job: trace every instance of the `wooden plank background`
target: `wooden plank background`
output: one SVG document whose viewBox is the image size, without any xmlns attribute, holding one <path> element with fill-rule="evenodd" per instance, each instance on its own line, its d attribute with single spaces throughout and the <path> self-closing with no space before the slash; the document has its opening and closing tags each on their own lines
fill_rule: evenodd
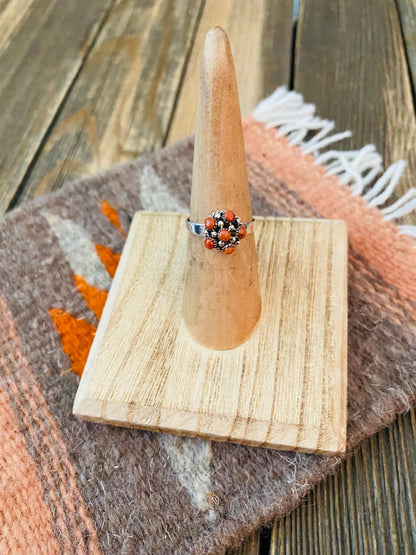
<svg viewBox="0 0 416 555">
<path fill-rule="evenodd" d="M 192 132 L 199 69 L 198 59 L 205 30 L 215 24 L 228 29 L 233 48 L 243 111 L 247 112 L 278 85 L 285 84 L 303 93 L 308 101 L 316 102 L 319 115 L 336 120 L 338 130 L 351 128 L 355 135 L 342 148 L 358 148 L 372 141 L 389 163 L 402 156 L 409 164 L 396 196 L 413 186 L 415 163 L 416 0 L 302 0 L 298 1 L 285 0 L 74 0 L 70 2 L 34 0 L 0 0 L 0 212 L 6 211 L 35 196 L 61 187 L 65 182 L 170 143 Z M 291 515 L 252 535 L 235 554 L 276 553 L 416 553 L 416 417 L 412 410 L 363 445 L 338 474 L 322 483 Z M 416 224 L 415 215 L 409 215 L 403 221 Z"/>
</svg>

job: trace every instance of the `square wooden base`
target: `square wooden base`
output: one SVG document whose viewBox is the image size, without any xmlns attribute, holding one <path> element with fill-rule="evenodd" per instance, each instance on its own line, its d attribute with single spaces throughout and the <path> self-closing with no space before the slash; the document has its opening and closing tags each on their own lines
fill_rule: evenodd
<svg viewBox="0 0 416 555">
<path fill-rule="evenodd" d="M 262 315 L 257 327 L 245 343 L 230 351 L 214 351 L 201 346 L 191 338 L 182 319 L 182 305 L 187 236 L 184 215 L 138 212 L 135 216 L 78 390 L 74 405 L 74 413 L 82 418 L 99 422 L 274 448 L 338 455 L 345 450 L 346 434 L 347 370 L 347 234 L 344 222 L 332 220 L 257 218 L 255 234 L 259 260 L 259 273 L 262 296 Z"/>
</svg>

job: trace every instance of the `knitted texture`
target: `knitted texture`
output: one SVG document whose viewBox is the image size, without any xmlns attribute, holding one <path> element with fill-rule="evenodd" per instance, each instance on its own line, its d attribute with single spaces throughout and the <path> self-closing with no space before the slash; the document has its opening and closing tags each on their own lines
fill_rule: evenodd
<svg viewBox="0 0 416 555">
<path fill-rule="evenodd" d="M 83 422 L 72 415 L 72 405 L 79 381 L 134 212 L 139 209 L 186 212 L 189 204 L 193 149 L 192 138 L 177 145 L 69 186 L 48 197 L 40 198 L 3 218 L 0 230 L 0 553 L 126 553 L 216 553 L 239 543 L 257 527 L 292 510 L 313 485 L 335 470 L 341 459 L 214 442 Z M 345 219 L 349 234 L 349 374 L 348 453 L 364 438 L 410 407 L 416 393 L 416 253 L 411 238 L 400 234 L 394 223 L 383 221 L 382 214 L 328 173 L 314 158 L 250 117 L 244 123 L 248 169 L 255 215 Z"/>
</svg>

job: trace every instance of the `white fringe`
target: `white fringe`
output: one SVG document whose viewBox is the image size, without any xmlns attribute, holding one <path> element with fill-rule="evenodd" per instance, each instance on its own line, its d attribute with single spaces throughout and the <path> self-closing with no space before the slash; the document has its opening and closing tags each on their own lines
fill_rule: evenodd
<svg viewBox="0 0 416 555">
<path fill-rule="evenodd" d="M 350 131 L 332 133 L 335 127 L 335 122 L 322 119 L 315 115 L 315 105 L 304 102 L 302 95 L 280 86 L 273 94 L 259 103 L 252 113 L 253 117 L 264 124 L 267 128 L 276 127 L 278 136 L 286 136 L 290 144 L 299 146 L 303 153 L 313 155 L 316 163 L 324 166 L 328 175 L 336 175 L 341 183 L 349 186 L 354 195 L 361 195 L 367 202 L 369 207 L 379 207 L 385 221 L 397 220 L 416 209 L 416 188 L 412 188 L 392 204 L 386 205 L 391 198 L 406 165 L 403 160 L 398 160 L 383 172 L 383 162 L 374 145 L 366 145 L 362 149 L 351 151 L 330 150 L 326 148 L 351 135 Z M 416 239 L 416 225 L 399 225 L 400 232 Z"/>
</svg>

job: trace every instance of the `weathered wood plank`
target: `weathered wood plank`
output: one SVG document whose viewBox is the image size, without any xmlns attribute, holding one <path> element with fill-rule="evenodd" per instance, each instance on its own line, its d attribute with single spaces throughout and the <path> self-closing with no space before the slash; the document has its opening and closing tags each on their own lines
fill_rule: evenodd
<svg viewBox="0 0 416 555">
<path fill-rule="evenodd" d="M 242 113 L 248 113 L 263 98 L 272 92 L 279 85 L 288 84 L 290 72 L 293 0 L 287 0 L 217 0 L 207 0 L 200 23 L 184 81 L 182 86 L 166 143 L 171 144 L 194 131 L 202 51 L 206 33 L 212 27 L 218 25 L 224 28 L 230 39 L 236 71 Z"/>
<path fill-rule="evenodd" d="M 238 548 L 227 550 L 226 555 L 256 555 L 260 553 L 260 547 L 262 543 L 263 536 L 261 528 L 249 537 L 245 539 L 240 548 Z"/>
<path fill-rule="evenodd" d="M 294 88 L 303 94 L 307 100 L 316 103 L 318 114 L 326 118 L 335 119 L 338 130 L 351 129 L 354 134 L 350 141 L 345 141 L 340 147 L 345 149 L 358 148 L 372 142 L 384 157 L 386 166 L 402 157 L 409 164 L 396 191 L 395 199 L 413 186 L 416 164 L 416 127 L 411 88 L 397 9 L 394 0 L 380 0 L 376 2 L 369 0 L 338 0 L 328 4 L 317 0 L 309 0 L 300 4 L 295 59 Z M 411 224 L 411 218 L 407 217 L 403 220 Z"/>
<path fill-rule="evenodd" d="M 1 2 L 0 7 L 0 140 L 1 147 L 0 162 L 0 212 L 4 212 L 15 194 L 63 99 L 81 66 L 86 53 L 92 44 L 112 0 L 93 0 L 87 3 L 82 0 L 75 0 L 71 2 L 44 2 L 40 0 L 16 0 L 12 2 Z"/>
<path fill-rule="evenodd" d="M 301 4 L 295 55 L 295 88 L 304 94 L 306 99 L 315 103 L 321 116 L 335 119 L 338 129 L 351 128 L 355 135 L 343 148 L 357 148 L 372 141 L 384 155 L 387 164 L 400 157 L 407 159 L 409 166 L 396 197 L 410 187 L 415 170 L 415 122 L 409 81 L 397 14 L 393 1 L 367 2 L 356 0 L 333 2 L 324 6 L 318 1 L 310 0 Z M 416 516 L 414 510 L 416 498 L 416 414 L 412 411 L 398 419 L 393 425 L 367 441 L 352 459 L 343 464 L 339 473 L 317 487 L 294 513 L 274 524 L 270 553 L 323 553 L 330 537 L 331 553 L 416 553 Z M 410 30 L 414 28 L 412 19 L 413 1 L 399 0 L 405 36 L 410 46 Z M 300 522 L 296 533 L 289 533 L 292 522 Z M 416 219 L 413 214 L 405 219 L 414 224 Z M 412 56 L 408 49 L 409 62 Z M 405 25 L 404 14 L 408 19 Z"/>
<path fill-rule="evenodd" d="M 397 5 L 399 13 L 404 40 L 408 64 L 413 84 L 413 92 L 416 88 L 416 0 L 397 0 Z"/>
<path fill-rule="evenodd" d="M 270 554 L 315 553 L 363 553 L 377 555 L 381 553 L 416 553 L 416 533 L 414 504 L 416 467 L 416 433 L 414 412 L 398 418 L 394 425 L 366 441 L 352 459 L 343 464 L 339 473 L 318 486 L 306 499 L 300 507 L 290 515 L 274 524 L 270 549 Z M 296 530 L 292 534 L 296 522 Z"/>
<path fill-rule="evenodd" d="M 59 188 L 66 182 L 87 174 L 92 174 L 117 162 L 123 162 L 161 145 L 166 133 L 187 53 L 192 44 L 194 29 L 198 19 L 201 2 L 189 0 L 178 2 L 160 0 L 141 2 L 134 0 L 125 0 L 116 3 L 107 18 L 106 23 L 95 44 L 66 101 L 61 113 L 26 182 L 25 189 L 19 199 L 19 203 L 38 194 L 42 194 Z"/>
</svg>

